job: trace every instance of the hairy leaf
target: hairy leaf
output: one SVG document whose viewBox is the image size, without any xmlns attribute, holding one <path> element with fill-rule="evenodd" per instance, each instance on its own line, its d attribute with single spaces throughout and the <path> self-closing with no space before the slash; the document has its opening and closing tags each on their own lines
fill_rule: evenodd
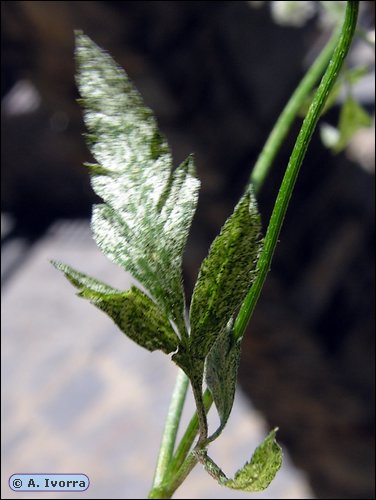
<svg viewBox="0 0 376 500">
<path fill-rule="evenodd" d="M 103 295 L 107 294 L 109 295 L 119 293 L 121 293 L 121 291 L 110 286 L 100 281 L 74 269 L 67 265 L 63 263 L 56 261 L 52 260 L 51 263 L 55 268 L 63 272 L 68 280 L 77 288 L 80 290 L 80 294 L 87 290 L 99 293 Z"/>
<path fill-rule="evenodd" d="M 236 472 L 234 479 L 226 482 L 226 486 L 233 489 L 239 489 L 245 491 L 254 492 L 261 491 L 267 488 L 282 465 L 282 451 L 275 438 L 277 429 L 274 429 L 256 449 L 250 461 L 245 464 L 243 468 Z"/>
<path fill-rule="evenodd" d="M 258 256 L 261 248 L 260 238 L 261 222 L 253 193 L 250 188 L 240 201 L 232 214 L 223 227 L 219 236 L 215 239 L 210 248 L 208 257 L 202 263 L 197 282 L 194 289 L 190 311 L 191 330 L 190 343 L 190 350 L 194 358 L 205 358 L 208 354 L 216 339 L 242 302 L 256 276 L 255 269 Z"/>
<path fill-rule="evenodd" d="M 183 369 L 191 380 L 200 422 L 200 438 L 206 441 L 207 433 L 207 424 L 203 401 L 201 396 L 204 370 L 204 362 L 219 334 L 226 326 L 241 303 L 255 278 L 255 269 L 258 255 L 261 247 L 260 238 L 261 223 L 254 196 L 250 187 L 236 207 L 231 217 L 227 220 L 220 233 L 211 246 L 208 257 L 203 261 L 193 294 L 190 312 L 191 334 L 188 340 L 188 345 L 180 345 L 177 353 L 173 356 L 173 360 Z M 219 395 L 222 390 L 218 387 L 222 382 L 217 381 L 215 390 L 221 418 L 221 427 L 211 439 L 215 437 L 220 433 L 227 421 L 231 409 L 233 397 L 230 387 L 234 382 L 226 382 L 226 395 Z M 229 358 L 234 358 L 232 353 Z"/>
<path fill-rule="evenodd" d="M 195 176 L 193 158 L 189 157 L 173 172 L 171 155 L 166 140 L 161 136 L 151 110 L 146 108 L 140 95 L 130 82 L 126 74 L 109 55 L 98 47 L 86 36 L 79 33 L 76 37 L 77 80 L 84 112 L 85 123 L 89 131 L 88 138 L 89 147 L 98 165 L 89 166 L 94 191 L 106 202 L 94 207 L 92 221 L 94 237 L 100 249 L 113 261 L 128 271 L 145 286 L 157 303 L 178 327 L 181 335 L 185 335 L 184 309 L 185 302 L 182 284 L 181 267 L 182 255 L 188 232 L 197 202 L 199 183 Z"/>
<path fill-rule="evenodd" d="M 168 354 L 176 350 L 179 340 L 172 328 L 167 317 L 149 297 L 135 287 L 125 292 L 117 290 L 97 280 L 77 271 L 66 265 L 58 262 L 52 262 L 55 267 L 63 272 L 67 278 L 79 291 L 78 295 L 89 300 L 97 307 L 106 313 L 127 336 L 141 346 L 151 351 L 159 349 Z"/>
<path fill-rule="evenodd" d="M 206 364 L 206 383 L 212 394 L 220 419 L 220 426 L 212 435 L 209 439 L 211 442 L 219 436 L 226 425 L 232 409 L 235 393 L 238 368 L 239 364 L 241 339 L 236 340 L 232 334 L 231 324 L 226 326 L 218 336 L 212 348 L 207 357 Z"/>
<path fill-rule="evenodd" d="M 195 454 L 198 459 L 204 466 L 207 472 L 222 485 L 233 489 L 251 492 L 257 492 L 262 491 L 267 488 L 282 465 L 282 451 L 275 439 L 277 429 L 273 429 L 260 446 L 255 451 L 250 461 L 244 465 L 242 469 L 236 472 L 234 479 L 228 479 L 221 469 L 219 468 L 207 454 L 205 450 L 196 451 Z"/>
</svg>

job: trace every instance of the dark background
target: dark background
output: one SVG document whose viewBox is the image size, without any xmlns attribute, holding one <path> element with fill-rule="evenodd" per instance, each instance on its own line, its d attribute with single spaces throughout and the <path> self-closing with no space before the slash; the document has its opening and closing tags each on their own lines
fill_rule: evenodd
<svg viewBox="0 0 376 500">
<path fill-rule="evenodd" d="M 187 289 L 191 292 L 201 260 L 244 188 L 251 169 L 276 118 L 302 76 L 307 63 L 323 44 L 326 36 L 313 19 L 302 28 L 281 27 L 272 21 L 268 6 L 253 10 L 246 2 L 16 2 L 2 2 L 2 210 L 13 217 L 14 227 L 2 242 L 5 247 L 14 237 L 25 241 L 25 252 L 3 273 L 4 285 L 27 255 L 27 251 L 55 219 L 89 217 L 94 198 L 83 162 L 90 159 L 82 135 L 84 131 L 74 83 L 73 29 L 82 29 L 126 68 L 152 109 L 169 141 L 177 163 L 195 151 L 199 179 L 202 183 L 199 206 L 187 249 L 184 270 Z M 374 498 L 374 174 L 349 160 L 345 154 L 334 156 L 324 148 L 315 134 L 293 196 L 272 269 L 244 342 L 239 382 L 256 407 L 264 413 L 271 426 L 280 426 L 279 439 L 286 444 L 295 463 L 306 471 L 317 498 Z M 279 155 L 258 201 L 263 221 L 267 222 L 299 126 L 297 122 Z M 34 92 L 38 103 L 14 110 L 15 92 L 26 88 Z M 362 2 L 361 22 L 366 29 L 374 24 L 373 2 Z M 335 124 L 339 112 L 335 107 L 327 119 Z M 363 105 L 374 110 L 374 94 Z"/>
</svg>

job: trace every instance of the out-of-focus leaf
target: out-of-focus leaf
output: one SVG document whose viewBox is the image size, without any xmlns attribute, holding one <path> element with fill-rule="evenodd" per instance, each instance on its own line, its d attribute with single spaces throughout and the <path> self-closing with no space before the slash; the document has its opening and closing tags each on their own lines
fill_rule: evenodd
<svg viewBox="0 0 376 500">
<path fill-rule="evenodd" d="M 342 107 L 338 124 L 339 136 L 338 142 L 333 146 L 333 152 L 337 153 L 345 149 L 353 137 L 361 128 L 372 126 L 372 118 L 350 95 L 347 99 Z"/>
</svg>

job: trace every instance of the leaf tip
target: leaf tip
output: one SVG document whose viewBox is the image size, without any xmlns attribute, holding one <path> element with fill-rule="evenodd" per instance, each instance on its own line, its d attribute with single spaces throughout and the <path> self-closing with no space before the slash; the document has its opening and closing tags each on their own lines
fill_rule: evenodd
<svg viewBox="0 0 376 500">
<path fill-rule="evenodd" d="M 49 263 L 56 269 L 62 271 L 63 271 L 64 264 L 59 261 L 53 259 L 49 259 Z"/>
</svg>

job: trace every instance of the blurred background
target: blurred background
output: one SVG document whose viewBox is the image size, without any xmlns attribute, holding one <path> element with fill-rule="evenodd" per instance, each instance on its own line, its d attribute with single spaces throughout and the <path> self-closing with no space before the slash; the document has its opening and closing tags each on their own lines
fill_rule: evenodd
<svg viewBox="0 0 376 500">
<path fill-rule="evenodd" d="M 74 80 L 73 29 L 81 29 L 123 65 L 154 112 L 171 146 L 176 164 L 194 151 L 201 185 L 200 200 L 185 256 L 184 273 L 187 292 L 190 296 L 202 258 L 245 187 L 253 164 L 283 106 L 332 31 L 329 12 L 318 5 L 342 2 L 145 1 L 65 2 L 2 1 L 1 87 L 2 99 L 2 224 L 3 456 L 6 467 L 2 483 L 2 498 L 29 498 L 28 494 L 10 492 L 6 480 L 13 472 L 85 472 L 91 477 L 92 486 L 83 496 L 94 498 L 142 498 L 150 481 L 175 370 L 163 357 L 146 353 L 122 338 L 105 316 L 74 296 L 74 291 L 49 264 L 47 259 L 56 258 L 114 285 L 128 288 L 131 278 L 107 262 L 91 240 L 89 226 L 92 203 L 96 201 L 83 162 L 91 160 L 82 135 L 84 128 Z M 244 341 L 239 380 L 240 389 L 231 423 L 216 448 L 219 465 L 239 468 L 270 427 L 279 426 L 279 437 L 287 456 L 281 480 L 259 498 L 374 498 L 374 126 L 360 129 L 343 151 L 334 155 L 315 133 L 293 196 L 269 277 Z M 374 2 L 361 2 L 360 25 L 363 35 L 355 40 L 347 65 L 368 69 L 352 90 L 355 99 L 370 115 L 374 114 L 374 47 L 365 39 L 374 28 Z M 281 151 L 258 199 L 265 228 L 300 124 L 298 119 Z M 222 498 L 227 492 L 199 473 L 176 498 Z M 338 125 L 342 95 L 324 118 L 330 126 Z M 45 498 L 65 497 L 56 493 Z M 228 498 L 242 498 L 233 492 Z"/>
</svg>

